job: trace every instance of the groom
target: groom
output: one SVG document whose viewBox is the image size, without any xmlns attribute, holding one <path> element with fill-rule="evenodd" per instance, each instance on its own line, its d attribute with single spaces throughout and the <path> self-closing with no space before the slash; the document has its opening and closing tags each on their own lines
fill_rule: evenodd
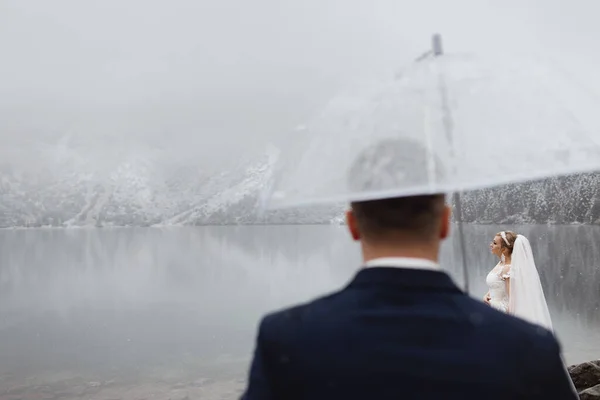
<svg viewBox="0 0 600 400">
<path fill-rule="evenodd" d="M 364 266 L 344 289 L 311 302 L 267 315 L 260 323 L 254 357 L 250 369 L 248 386 L 243 398 L 247 400 L 294 399 L 318 400 L 351 399 L 363 400 L 400 399 L 487 399 L 575 399 L 561 361 L 559 344 L 550 332 L 494 310 L 464 294 L 438 264 L 441 241 L 449 235 L 451 212 L 442 194 L 353 202 L 346 216 L 350 236 L 361 244 Z M 412 161 L 421 149 L 405 142 L 402 149 L 410 152 Z M 385 173 L 385 168 L 379 168 L 377 173 Z"/>
</svg>

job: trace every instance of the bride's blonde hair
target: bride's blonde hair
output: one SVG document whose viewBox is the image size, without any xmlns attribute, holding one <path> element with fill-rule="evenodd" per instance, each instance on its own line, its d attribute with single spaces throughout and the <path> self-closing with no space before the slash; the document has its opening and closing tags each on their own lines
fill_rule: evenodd
<svg viewBox="0 0 600 400">
<path fill-rule="evenodd" d="M 515 241 L 516 241 L 517 235 L 515 232 L 509 231 L 505 231 L 495 234 L 501 238 L 501 249 L 508 249 L 509 254 L 512 254 Z M 506 240 L 503 239 L 506 238 Z M 504 237 L 503 235 L 504 232 Z"/>
</svg>

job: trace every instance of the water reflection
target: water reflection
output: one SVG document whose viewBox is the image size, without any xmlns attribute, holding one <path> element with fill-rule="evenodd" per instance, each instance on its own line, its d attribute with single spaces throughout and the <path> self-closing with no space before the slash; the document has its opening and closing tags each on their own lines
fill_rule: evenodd
<svg viewBox="0 0 600 400">
<path fill-rule="evenodd" d="M 244 359 L 250 356 L 257 320 L 264 312 L 328 292 L 345 284 L 359 265 L 359 248 L 349 240 L 343 226 L 248 226 L 159 229 L 32 230 L 0 231 L 0 372 L 29 374 L 42 371 L 85 370 L 98 375 L 116 371 L 132 374 L 159 365 L 169 368 L 191 368 L 192 364 L 213 365 L 225 356 Z M 489 240 L 498 230 L 510 228 L 528 236 L 532 243 L 554 321 L 571 363 L 600 356 L 600 340 L 595 333 L 600 329 L 599 300 L 600 273 L 598 268 L 600 229 L 593 227 L 512 227 L 470 226 L 466 229 L 473 296 L 480 298 L 485 291 L 485 276 L 496 262 L 488 251 Z M 456 241 L 446 243 L 443 249 L 443 264 L 460 284 L 462 279 Z"/>
</svg>

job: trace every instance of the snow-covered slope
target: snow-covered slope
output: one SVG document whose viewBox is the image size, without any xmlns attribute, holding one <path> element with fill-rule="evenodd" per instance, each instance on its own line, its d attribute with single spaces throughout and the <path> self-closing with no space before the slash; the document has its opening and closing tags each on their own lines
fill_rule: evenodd
<svg viewBox="0 0 600 400">
<path fill-rule="evenodd" d="M 0 227 L 156 226 L 222 224 L 343 224 L 343 205 L 261 212 L 260 197 L 269 181 L 278 152 L 274 147 L 267 148 L 264 153 L 242 159 L 225 169 L 208 171 L 190 158 L 178 158 L 158 149 L 135 146 L 114 146 L 122 150 L 108 152 L 103 148 L 83 147 L 72 141 L 62 139 L 52 144 L 28 144 L 26 152 L 20 150 L 26 147 L 0 149 Z M 573 176 L 470 192 L 463 195 L 464 221 L 483 223 L 600 223 L 600 174 L 584 174 Z"/>
<path fill-rule="evenodd" d="M 271 171 L 277 155 L 277 149 L 270 147 L 259 158 L 241 161 L 229 169 L 218 173 L 209 173 L 185 160 L 168 159 L 159 151 L 137 149 L 110 155 L 110 159 L 91 155 L 81 156 L 81 149 L 73 149 L 61 142 L 49 149 L 40 145 L 32 150 L 39 155 L 35 162 L 27 164 L 17 162 L 0 164 L 0 227 L 21 227 L 134 226 L 220 224 L 261 223 L 338 223 L 341 210 L 338 206 L 319 209 L 278 211 L 261 214 L 258 202 L 262 191 L 271 175 Z"/>
</svg>

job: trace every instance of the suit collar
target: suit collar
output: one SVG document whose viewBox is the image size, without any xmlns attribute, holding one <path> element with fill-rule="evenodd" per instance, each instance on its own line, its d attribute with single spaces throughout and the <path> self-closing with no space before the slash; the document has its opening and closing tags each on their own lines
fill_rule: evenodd
<svg viewBox="0 0 600 400">
<path fill-rule="evenodd" d="M 363 268 L 358 272 L 348 286 L 349 288 L 366 287 L 394 287 L 400 289 L 416 289 L 461 292 L 463 291 L 456 285 L 448 274 L 440 270 L 433 270 L 415 269 L 392 267 L 378 267 Z"/>
</svg>

